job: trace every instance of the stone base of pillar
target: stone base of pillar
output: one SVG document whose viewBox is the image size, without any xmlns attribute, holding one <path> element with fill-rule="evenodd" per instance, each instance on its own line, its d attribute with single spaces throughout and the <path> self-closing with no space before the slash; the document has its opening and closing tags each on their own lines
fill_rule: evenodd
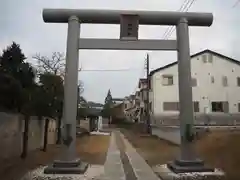
<svg viewBox="0 0 240 180">
<path fill-rule="evenodd" d="M 195 161 L 191 161 L 179 160 L 177 159 L 173 161 L 168 163 L 167 165 L 169 169 L 173 171 L 175 173 L 181 173 L 198 172 L 214 172 L 214 168 L 209 167 L 205 166 L 204 162 L 202 160 L 198 159 L 194 160 Z"/>
<path fill-rule="evenodd" d="M 177 173 L 172 170 L 173 169 L 171 165 L 170 166 L 171 163 L 167 164 L 154 166 L 153 171 L 163 180 L 224 180 L 225 178 L 225 173 L 222 171 L 218 169 L 207 168 L 191 168 L 188 163 L 188 165 L 187 168 L 183 169 L 183 168 L 176 168 L 176 166 L 172 165 L 175 167 L 175 171 L 177 169 L 181 169 L 181 172 Z M 197 166 L 201 166 L 200 164 L 198 165 L 194 165 Z M 192 170 L 195 169 L 194 171 Z"/>
<path fill-rule="evenodd" d="M 88 167 L 88 164 L 77 159 L 78 160 L 72 161 L 66 161 L 56 160 L 51 164 L 44 169 L 44 173 L 47 174 L 84 174 L 86 171 Z"/>
<path fill-rule="evenodd" d="M 26 173 L 20 180 L 91 180 L 96 179 L 100 180 L 104 179 L 104 165 L 92 165 L 91 164 L 85 173 L 81 174 L 45 174 L 44 171 L 47 167 L 48 166 L 41 166 Z"/>
</svg>

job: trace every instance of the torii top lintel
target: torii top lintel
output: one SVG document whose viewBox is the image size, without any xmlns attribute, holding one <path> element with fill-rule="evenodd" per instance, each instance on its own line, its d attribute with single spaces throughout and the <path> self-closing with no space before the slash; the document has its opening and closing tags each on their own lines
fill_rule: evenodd
<svg viewBox="0 0 240 180">
<path fill-rule="evenodd" d="M 73 16 L 79 17 L 78 18 L 81 23 L 100 24 L 120 24 L 120 19 L 121 15 L 138 15 L 139 19 L 139 24 L 146 25 L 177 25 L 180 19 L 185 18 L 188 22 L 188 26 L 211 26 L 213 19 L 213 13 L 205 13 L 185 12 L 181 12 L 159 11 L 139 11 L 117 10 L 111 10 L 77 9 L 44 9 L 42 14 L 44 22 L 53 23 L 67 23 L 70 17 Z"/>
</svg>

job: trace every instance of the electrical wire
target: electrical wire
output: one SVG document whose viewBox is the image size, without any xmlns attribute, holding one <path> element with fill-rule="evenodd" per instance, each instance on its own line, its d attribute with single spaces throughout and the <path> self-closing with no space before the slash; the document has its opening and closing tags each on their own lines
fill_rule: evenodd
<svg viewBox="0 0 240 180">
<path fill-rule="evenodd" d="M 187 12 L 191 7 L 196 0 L 187 0 L 187 3 L 186 0 L 184 2 L 180 8 L 180 11 L 183 12 Z M 165 31 L 164 35 L 165 34 L 163 38 L 164 39 L 169 39 L 167 38 L 171 37 L 172 34 L 175 30 L 175 26 L 171 26 L 168 30 L 167 28 L 167 34 Z M 185 6 L 183 6 L 183 4 L 186 2 Z"/>
<path fill-rule="evenodd" d="M 82 69 L 77 70 L 80 72 L 88 72 L 92 71 L 93 72 L 118 72 L 121 71 L 119 72 L 123 71 L 125 72 L 128 71 L 138 70 L 136 69 L 84 69 L 86 70 Z"/>
<path fill-rule="evenodd" d="M 187 12 L 196 0 L 191 0 L 193 1 L 187 1 L 189 2 L 188 6 L 184 6 L 186 7 L 182 10 L 186 12 Z M 172 33 L 175 31 L 175 27 L 173 26 L 171 31 L 169 33 L 166 38 L 167 40 L 170 36 L 171 38 Z"/>
<path fill-rule="evenodd" d="M 122 72 L 120 71 L 124 72 L 128 71 L 139 70 L 137 69 L 130 68 L 126 69 L 84 69 L 82 62 L 80 62 L 80 69 L 79 67 L 78 72 Z"/>
<path fill-rule="evenodd" d="M 190 1 L 191 0 L 186 0 L 182 3 L 181 7 L 176 11 L 180 11 L 180 12 L 184 10 L 184 9 Z M 170 30 L 171 32 L 174 27 L 175 26 L 169 26 L 171 27 L 168 27 L 166 31 L 165 31 L 163 35 L 163 39 L 166 39 L 167 35 L 168 33 L 169 35 Z"/>
<path fill-rule="evenodd" d="M 233 8 L 235 8 L 240 2 L 240 0 L 237 0 L 232 7 Z"/>
</svg>

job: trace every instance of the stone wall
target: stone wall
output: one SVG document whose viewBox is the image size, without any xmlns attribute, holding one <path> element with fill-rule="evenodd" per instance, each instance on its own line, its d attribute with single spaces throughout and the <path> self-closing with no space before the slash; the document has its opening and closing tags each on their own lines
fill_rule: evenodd
<svg viewBox="0 0 240 180">
<path fill-rule="evenodd" d="M 3 159 L 13 156 L 18 156 L 21 154 L 22 144 L 22 131 L 23 133 L 22 123 L 19 119 L 20 117 L 16 114 L 9 114 L 0 112 L 0 150 L 1 148 L 0 158 L 5 158 Z"/>
<path fill-rule="evenodd" d="M 0 159 L 3 159 L 21 155 L 22 151 L 23 134 L 24 130 L 24 120 L 22 116 L 18 114 L 12 114 L 1 112 L 0 113 L 0 153 Z M 29 151 L 33 151 L 31 150 L 39 149 L 43 147 L 43 143 L 44 131 L 45 122 L 44 120 L 40 120 L 39 121 L 37 117 L 30 117 L 29 128 L 28 150 Z M 55 121 L 51 119 L 49 124 L 48 135 L 48 144 L 52 144 L 55 143 L 56 139 L 56 130 Z"/>
</svg>

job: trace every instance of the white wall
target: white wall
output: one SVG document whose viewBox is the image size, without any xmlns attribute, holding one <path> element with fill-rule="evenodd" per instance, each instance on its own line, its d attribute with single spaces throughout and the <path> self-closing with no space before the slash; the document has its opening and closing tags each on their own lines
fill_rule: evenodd
<svg viewBox="0 0 240 180">
<path fill-rule="evenodd" d="M 192 88 L 193 90 L 193 101 L 199 101 L 200 112 L 204 112 L 204 107 L 210 107 L 210 101 L 229 101 L 229 112 L 232 113 L 238 112 L 238 103 L 240 103 L 240 87 L 237 86 L 237 77 L 240 77 L 240 66 L 235 63 L 233 63 L 228 60 L 222 59 L 217 56 L 213 56 L 213 61 L 211 64 L 210 62 L 204 63 L 202 59 L 203 54 L 199 56 L 195 57 L 191 60 L 192 73 L 192 77 L 197 79 L 197 86 Z M 154 115 L 157 115 L 163 113 L 163 102 L 179 102 L 178 93 L 178 69 L 177 64 L 167 68 L 159 71 L 154 74 L 151 78 L 152 89 L 153 91 L 150 96 L 150 100 L 153 101 L 153 109 Z M 174 81 L 174 85 L 170 86 L 162 86 L 162 75 L 165 74 L 173 75 Z M 222 76 L 227 76 L 228 82 L 228 87 L 223 87 L 222 82 Z M 211 76 L 213 75 L 215 83 L 211 83 Z M 169 113 L 169 110 L 164 112 Z M 209 53 L 204 53 L 207 55 Z"/>
</svg>

